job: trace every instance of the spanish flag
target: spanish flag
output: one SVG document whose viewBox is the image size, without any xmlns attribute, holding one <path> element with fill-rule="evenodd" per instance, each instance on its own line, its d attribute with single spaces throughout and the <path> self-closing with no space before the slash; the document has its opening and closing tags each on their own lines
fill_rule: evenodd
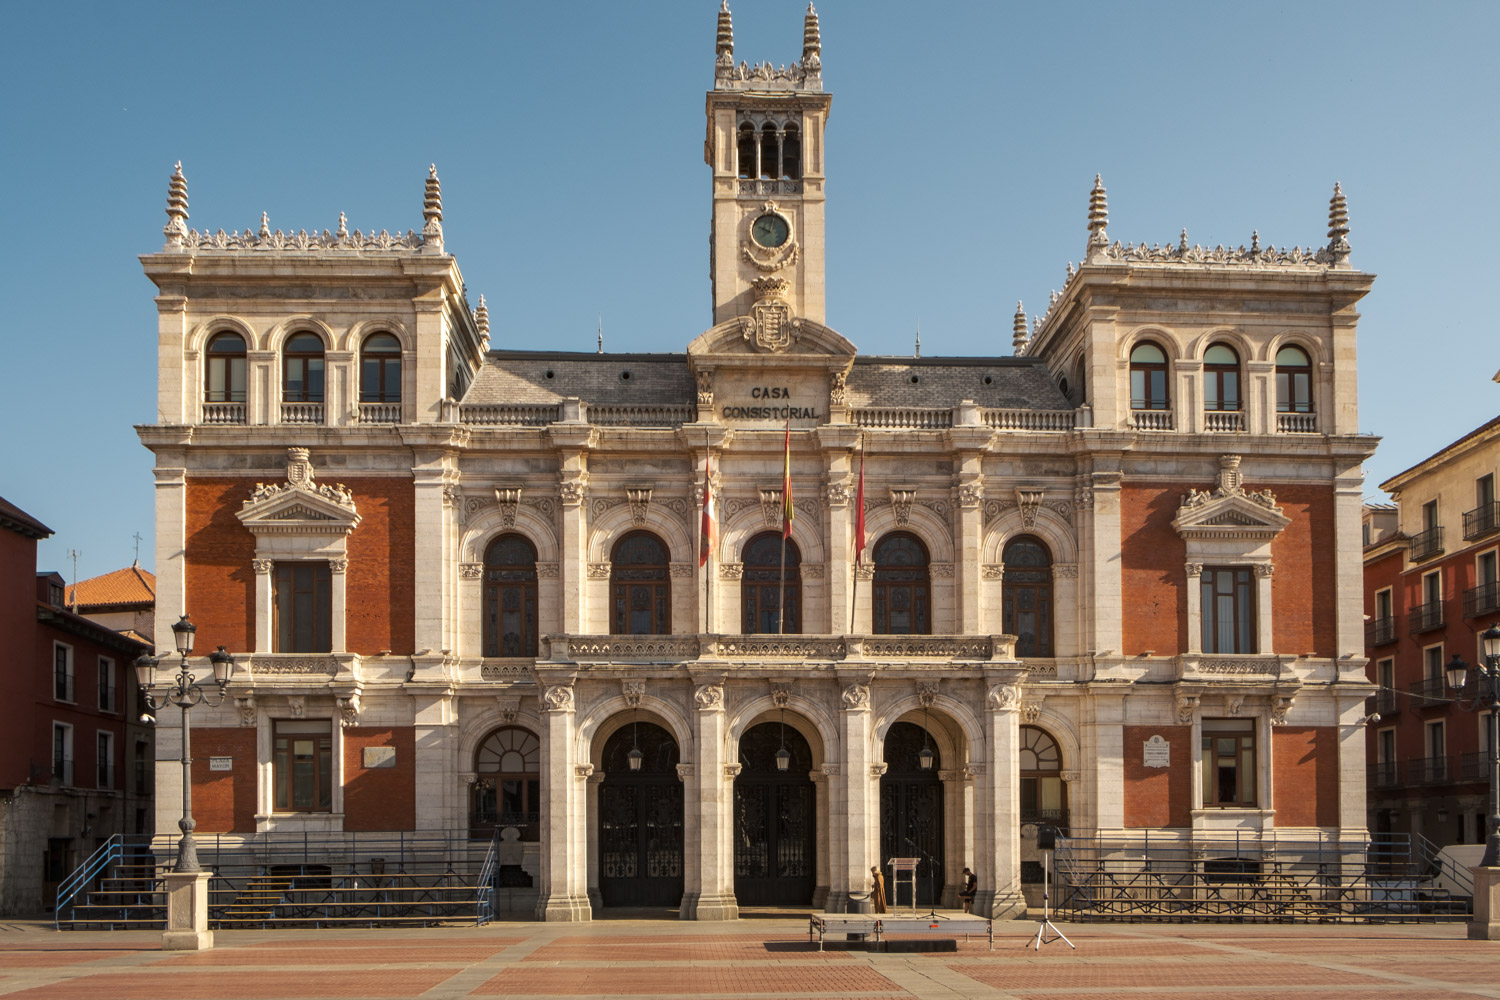
<svg viewBox="0 0 1500 1000">
<path fill-rule="evenodd" d="M 794 517 L 794 510 L 790 472 L 790 423 L 788 418 L 786 426 L 784 460 L 783 499 L 783 520 L 782 533 L 784 539 L 790 538 L 792 531 L 792 524 Z"/>
<path fill-rule="evenodd" d="M 705 472 L 700 544 L 700 567 L 705 566 L 708 562 L 715 543 L 717 529 L 711 492 L 711 459 L 705 451 Z"/>
<path fill-rule="evenodd" d="M 866 545 L 865 497 L 865 454 L 861 438 L 861 457 L 856 500 L 855 529 L 855 565 L 861 564 L 864 550 Z"/>
</svg>

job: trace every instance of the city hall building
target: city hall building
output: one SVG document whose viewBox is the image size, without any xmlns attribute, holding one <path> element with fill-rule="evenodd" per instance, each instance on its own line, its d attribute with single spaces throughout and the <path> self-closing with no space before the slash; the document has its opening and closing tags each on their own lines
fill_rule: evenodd
<svg viewBox="0 0 1500 1000">
<path fill-rule="evenodd" d="M 802 59 L 780 68 L 736 61 L 726 5 L 706 105 L 713 315 L 667 354 L 585 354 L 497 347 L 443 237 L 440 181 L 430 172 L 417 232 L 194 230 L 181 168 L 170 179 L 165 246 L 141 259 L 158 292 L 158 422 L 138 428 L 155 461 L 158 637 L 185 611 L 198 627 L 195 659 L 222 645 L 237 667 L 226 701 L 193 710 L 193 800 L 200 835 L 348 838 L 412 831 L 503 842 L 523 872 L 539 919 L 586 920 L 600 906 L 673 906 L 684 918 L 721 919 L 758 904 L 838 909 L 893 857 L 918 858 L 918 900 L 953 906 L 965 865 L 979 875 L 978 913 L 1018 915 L 1040 873 L 1037 828 L 1182 840 L 1236 831 L 1244 843 L 1297 836 L 1362 846 L 1366 836 L 1360 471 L 1375 442 L 1357 435 L 1355 309 L 1373 279 L 1350 265 L 1344 197 L 1335 189 L 1322 248 L 1147 246 L 1114 241 L 1099 180 L 1077 216 L 1084 258 L 1033 325 L 1018 308 L 1009 356 L 869 357 L 825 315 L 825 154 L 827 116 L 816 13 L 807 13 Z M 175 829 L 180 786 L 178 713 L 164 712 L 158 728 L 158 830 Z"/>
</svg>

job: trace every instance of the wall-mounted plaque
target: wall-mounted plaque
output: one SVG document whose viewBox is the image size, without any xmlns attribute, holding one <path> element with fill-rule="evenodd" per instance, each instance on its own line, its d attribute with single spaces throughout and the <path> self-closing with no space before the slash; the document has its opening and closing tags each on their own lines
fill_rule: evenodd
<svg viewBox="0 0 1500 1000">
<path fill-rule="evenodd" d="M 232 757 L 224 756 L 214 756 L 209 758 L 209 769 L 214 772 L 223 771 L 233 771 Z"/>
<path fill-rule="evenodd" d="M 1170 743 L 1158 734 L 1145 741 L 1143 745 L 1143 763 L 1146 768 L 1165 768 L 1170 766 Z"/>
<path fill-rule="evenodd" d="M 368 768 L 393 768 L 396 763 L 396 748 L 388 746 L 373 746 L 363 748 L 363 767 Z"/>
</svg>

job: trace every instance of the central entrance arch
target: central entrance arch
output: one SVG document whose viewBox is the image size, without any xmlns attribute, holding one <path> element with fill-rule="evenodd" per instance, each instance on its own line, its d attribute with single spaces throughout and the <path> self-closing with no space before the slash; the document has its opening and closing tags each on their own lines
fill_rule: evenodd
<svg viewBox="0 0 1500 1000">
<path fill-rule="evenodd" d="M 734 784 L 734 886 L 737 903 L 746 906 L 811 906 L 815 879 L 815 794 L 811 779 L 812 753 L 807 740 L 798 730 L 770 721 L 750 728 L 739 740 L 739 761 L 743 767 Z M 783 745 L 791 757 L 785 771 L 777 767 L 776 756 Z"/>
<path fill-rule="evenodd" d="M 916 875 L 916 905 L 934 906 L 940 898 L 944 882 L 944 864 L 943 791 L 938 772 L 942 765 L 937 747 L 923 727 L 909 722 L 894 722 L 884 742 L 884 759 L 888 767 L 880 782 L 881 851 L 882 865 L 893 857 L 914 857 L 919 859 Z M 931 767 L 922 767 L 920 759 L 924 749 L 931 752 Z M 901 906 L 909 905 L 903 894 Z M 886 891 L 894 894 L 893 884 Z"/>
<path fill-rule="evenodd" d="M 604 906 L 678 906 L 684 893 L 684 791 L 676 770 L 680 750 L 670 733 L 653 723 L 633 722 L 610 735 L 602 753 L 605 775 L 599 793 L 599 828 L 600 894 Z M 637 748 L 642 754 L 640 770 L 630 769 L 630 753 Z"/>
</svg>

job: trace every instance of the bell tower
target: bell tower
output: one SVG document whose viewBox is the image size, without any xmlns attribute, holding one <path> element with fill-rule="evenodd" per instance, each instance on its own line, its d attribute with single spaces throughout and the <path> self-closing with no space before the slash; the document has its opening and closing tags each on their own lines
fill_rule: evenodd
<svg viewBox="0 0 1500 1000">
<path fill-rule="evenodd" d="M 820 30 L 816 11 L 810 2 L 805 17 L 802 59 L 787 65 L 735 63 L 731 13 L 725 0 L 718 15 L 714 88 L 707 94 L 705 160 L 713 172 L 710 266 L 714 324 L 750 314 L 761 290 L 774 283 L 793 316 L 824 324 L 824 133 L 831 100 L 822 87 Z"/>
</svg>

